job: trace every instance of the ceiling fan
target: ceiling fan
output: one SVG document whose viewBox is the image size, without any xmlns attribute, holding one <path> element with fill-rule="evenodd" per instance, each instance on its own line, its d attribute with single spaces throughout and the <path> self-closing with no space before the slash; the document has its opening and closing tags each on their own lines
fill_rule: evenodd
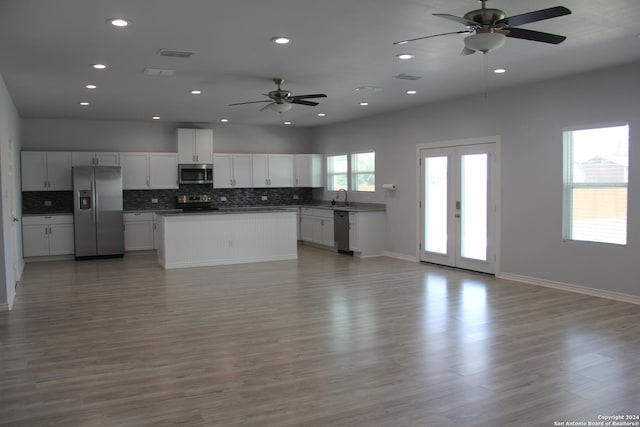
<svg viewBox="0 0 640 427">
<path fill-rule="evenodd" d="M 315 106 L 319 104 L 317 102 L 309 101 L 306 99 L 317 98 L 325 98 L 328 96 L 324 94 L 317 94 L 299 95 L 293 96 L 289 91 L 281 89 L 281 84 L 285 81 L 281 78 L 274 78 L 273 82 L 277 85 L 277 89 L 264 94 L 270 100 L 265 100 L 253 101 L 229 104 L 229 106 L 233 106 L 256 103 L 262 103 L 266 102 L 269 103 L 259 110 L 261 111 L 271 109 L 280 113 L 286 112 L 292 108 L 293 104 L 297 104 L 311 106 Z"/>
<path fill-rule="evenodd" d="M 460 55 L 469 55 L 479 51 L 486 53 L 502 46 L 506 37 L 522 39 L 553 44 L 558 44 L 566 40 L 565 36 L 518 28 L 517 26 L 570 14 L 570 9 L 560 6 L 534 11 L 509 17 L 501 10 L 492 8 L 486 8 L 486 0 L 479 0 L 481 4 L 481 9 L 472 10 L 461 17 L 449 14 L 432 14 L 435 16 L 451 20 L 465 26 L 466 30 L 443 33 L 399 41 L 392 44 L 400 45 L 419 40 L 453 34 L 472 34 L 464 39 L 465 46 Z"/>
</svg>

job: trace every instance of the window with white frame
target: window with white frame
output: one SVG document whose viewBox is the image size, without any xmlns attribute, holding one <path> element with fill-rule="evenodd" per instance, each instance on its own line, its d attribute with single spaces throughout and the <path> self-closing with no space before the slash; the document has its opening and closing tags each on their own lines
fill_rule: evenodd
<svg viewBox="0 0 640 427">
<path fill-rule="evenodd" d="M 330 191 L 336 191 L 341 189 L 348 190 L 348 163 L 347 154 L 339 155 L 327 156 L 327 189 Z"/>
<path fill-rule="evenodd" d="M 563 235 L 564 239 L 626 245 L 627 241 L 627 194 L 629 155 L 629 127 L 626 123 L 603 127 L 568 130 L 563 131 L 564 159 L 564 190 Z"/>
<path fill-rule="evenodd" d="M 375 192 L 375 152 L 363 152 L 361 153 L 353 153 L 351 159 L 352 186 L 355 191 L 368 192 Z"/>
</svg>

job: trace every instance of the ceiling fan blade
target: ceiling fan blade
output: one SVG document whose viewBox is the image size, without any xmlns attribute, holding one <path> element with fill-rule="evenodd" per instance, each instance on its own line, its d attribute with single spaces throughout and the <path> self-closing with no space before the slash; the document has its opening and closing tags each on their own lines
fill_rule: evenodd
<svg viewBox="0 0 640 427">
<path fill-rule="evenodd" d="M 325 98 L 328 96 L 325 94 L 310 94 L 308 95 L 299 95 L 288 97 L 287 100 L 291 100 L 295 99 L 296 100 L 312 98 Z"/>
<path fill-rule="evenodd" d="M 400 41 L 394 42 L 392 43 L 395 45 L 400 45 L 419 40 L 425 39 L 442 36 L 454 34 L 459 34 L 470 33 L 473 31 L 467 30 L 462 30 L 460 31 L 450 32 L 432 35 L 415 38 Z"/>
<path fill-rule="evenodd" d="M 505 36 L 508 37 L 522 39 L 553 44 L 558 44 L 564 41 L 567 38 L 564 36 L 548 33 L 540 32 L 531 30 L 516 28 L 509 28 L 509 33 Z"/>
<path fill-rule="evenodd" d="M 477 22 L 450 14 L 433 14 L 433 16 L 435 16 L 443 18 L 457 22 L 465 26 L 470 27 L 478 27 L 479 25 Z"/>
<path fill-rule="evenodd" d="M 467 56 L 475 53 L 476 51 L 465 46 L 461 52 L 460 55 L 463 56 Z"/>
<path fill-rule="evenodd" d="M 261 100 L 259 101 L 255 101 L 245 102 L 229 104 L 229 106 L 243 105 L 246 104 L 260 103 L 269 102 L 273 102 L 270 100 Z"/>
<path fill-rule="evenodd" d="M 534 22 L 571 14 L 571 11 L 565 7 L 559 6 L 540 10 L 522 14 L 504 18 L 500 20 L 496 21 L 494 25 L 501 24 L 506 24 L 510 27 L 518 26 Z"/>
<path fill-rule="evenodd" d="M 275 102 L 271 102 L 267 101 L 268 102 L 270 103 L 266 105 L 259 110 L 259 111 L 263 111 L 267 109 L 272 105 L 276 103 Z"/>
<path fill-rule="evenodd" d="M 320 104 L 316 102 L 301 100 L 302 99 L 297 99 L 293 98 L 295 99 L 288 99 L 287 102 L 289 102 L 293 104 L 297 104 L 311 106 L 316 106 Z"/>
</svg>

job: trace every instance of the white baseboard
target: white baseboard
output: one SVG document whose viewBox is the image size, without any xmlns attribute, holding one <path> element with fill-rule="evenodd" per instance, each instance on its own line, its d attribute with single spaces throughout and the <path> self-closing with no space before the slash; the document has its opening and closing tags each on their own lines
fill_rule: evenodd
<svg viewBox="0 0 640 427">
<path fill-rule="evenodd" d="M 414 256 L 412 256 L 404 254 L 385 251 L 384 256 L 398 259 L 413 262 L 418 262 L 417 258 Z"/>
<path fill-rule="evenodd" d="M 496 274 L 496 278 L 552 288 L 554 289 L 577 293 L 608 299 L 635 304 L 640 305 L 640 297 L 628 294 L 621 293 L 603 290 L 577 285 L 558 282 L 532 277 L 506 273 Z"/>
</svg>

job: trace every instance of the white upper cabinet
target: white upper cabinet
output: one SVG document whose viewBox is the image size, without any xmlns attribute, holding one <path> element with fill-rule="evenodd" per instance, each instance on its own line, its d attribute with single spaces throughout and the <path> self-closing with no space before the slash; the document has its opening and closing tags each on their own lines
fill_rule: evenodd
<svg viewBox="0 0 640 427">
<path fill-rule="evenodd" d="M 253 186 L 252 175 L 252 154 L 236 154 L 224 153 L 222 154 L 214 154 L 213 158 L 214 188 L 250 188 Z"/>
<path fill-rule="evenodd" d="M 294 167 L 293 155 L 285 154 L 270 154 L 268 157 L 268 168 L 270 187 L 293 187 L 294 181 L 293 173 Z"/>
<path fill-rule="evenodd" d="M 118 152 L 72 152 L 72 166 L 120 166 L 119 154 Z"/>
<path fill-rule="evenodd" d="M 252 154 L 252 161 L 253 187 L 259 188 L 268 187 L 293 187 L 294 181 L 293 173 L 294 169 L 294 160 L 293 155 L 287 154 Z"/>
<path fill-rule="evenodd" d="M 295 165 L 295 176 L 294 187 L 323 187 L 322 182 L 322 155 L 318 154 L 300 154 L 294 155 Z"/>
<path fill-rule="evenodd" d="M 125 153 L 120 153 L 120 160 L 122 171 L 123 190 L 140 189 L 145 189 L 149 188 L 149 157 L 148 153 L 136 153 L 129 152 Z"/>
<path fill-rule="evenodd" d="M 180 164 L 213 164 L 213 133 L 211 129 L 194 129 L 180 128 L 177 130 L 178 148 L 178 160 Z"/>
<path fill-rule="evenodd" d="M 71 153 L 67 152 L 31 152 L 25 151 L 21 153 L 21 173 L 22 191 L 68 191 L 72 190 L 71 166 Z"/>
<path fill-rule="evenodd" d="M 233 188 L 233 154 L 214 154 L 213 159 L 213 188 Z"/>
<path fill-rule="evenodd" d="M 138 189 L 173 189 L 178 188 L 177 165 L 177 155 L 174 153 L 139 153 L 128 152 L 126 153 L 120 153 L 120 160 L 122 169 L 123 185 L 123 189 L 127 190 Z"/>
<path fill-rule="evenodd" d="M 155 189 L 178 189 L 178 157 L 176 153 L 149 153 L 149 187 Z"/>
</svg>

